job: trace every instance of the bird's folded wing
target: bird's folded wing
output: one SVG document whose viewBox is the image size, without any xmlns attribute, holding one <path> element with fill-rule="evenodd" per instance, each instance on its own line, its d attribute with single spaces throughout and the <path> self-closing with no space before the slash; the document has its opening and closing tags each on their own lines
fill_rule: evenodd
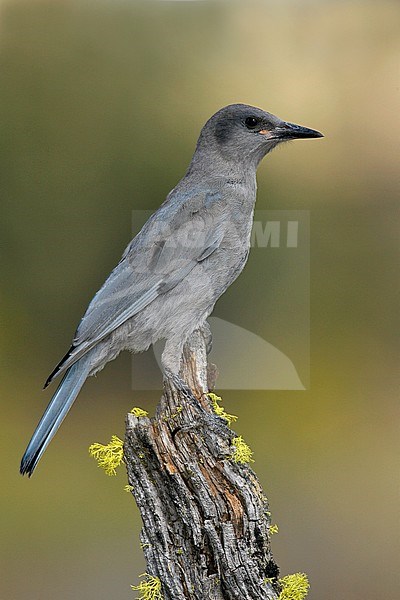
<svg viewBox="0 0 400 600">
<path fill-rule="evenodd" d="M 151 244 L 133 243 L 91 302 L 78 328 L 70 351 L 51 375 L 48 381 L 66 369 L 108 335 L 129 319 L 136 315 L 157 298 L 173 288 L 188 275 L 197 264 L 207 258 L 219 247 L 224 236 L 225 226 L 223 222 L 212 223 L 211 219 L 191 215 L 191 219 L 157 237 Z"/>
</svg>

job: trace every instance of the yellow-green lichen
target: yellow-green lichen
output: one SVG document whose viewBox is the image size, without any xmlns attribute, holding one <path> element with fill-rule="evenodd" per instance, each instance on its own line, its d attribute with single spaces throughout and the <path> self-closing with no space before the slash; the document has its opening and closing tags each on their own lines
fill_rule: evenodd
<svg viewBox="0 0 400 600">
<path fill-rule="evenodd" d="M 139 575 L 139 577 L 145 577 L 145 580 L 141 581 L 138 586 L 131 586 L 133 590 L 139 591 L 141 595 L 136 600 L 163 600 L 163 597 L 161 593 L 161 582 L 158 577 L 154 577 L 146 573 Z"/>
<path fill-rule="evenodd" d="M 116 436 L 112 436 L 111 441 L 106 446 L 99 443 L 92 444 L 89 448 L 90 455 L 98 462 L 98 466 L 104 469 L 105 473 L 110 476 L 116 475 L 116 469 L 121 463 L 123 459 L 123 441 Z"/>
<path fill-rule="evenodd" d="M 308 593 L 310 587 L 307 575 L 304 573 L 297 573 L 288 575 L 278 580 L 281 585 L 281 591 L 279 596 L 279 600 L 304 600 Z"/>
<path fill-rule="evenodd" d="M 269 530 L 270 535 L 273 535 L 278 533 L 279 532 L 279 528 L 277 524 L 272 524 L 274 525 L 270 525 Z"/>
<path fill-rule="evenodd" d="M 222 418 L 227 422 L 229 427 L 230 427 L 233 422 L 237 421 L 238 417 L 234 415 L 226 413 L 224 408 L 218 403 L 222 401 L 222 398 L 213 393 L 207 393 L 211 401 L 213 409 L 216 415 L 220 416 Z"/>
<path fill-rule="evenodd" d="M 232 439 L 232 446 L 234 447 L 234 451 L 231 456 L 234 461 L 239 464 L 247 464 L 254 461 L 252 457 L 253 453 L 249 446 L 243 440 L 242 436 L 239 436 Z"/>
<path fill-rule="evenodd" d="M 145 543 L 141 543 L 140 546 L 141 549 L 150 548 L 151 546 L 151 544 L 149 543 L 143 542 Z"/>
<path fill-rule="evenodd" d="M 179 405 L 176 408 L 176 412 L 171 414 L 169 418 L 167 417 L 165 417 L 165 421 L 173 420 L 174 419 L 182 412 L 183 408 L 183 406 Z"/>
<path fill-rule="evenodd" d="M 148 416 L 148 412 L 138 407 L 134 407 L 130 412 L 136 417 L 141 418 L 139 417 L 144 417 Z"/>
</svg>

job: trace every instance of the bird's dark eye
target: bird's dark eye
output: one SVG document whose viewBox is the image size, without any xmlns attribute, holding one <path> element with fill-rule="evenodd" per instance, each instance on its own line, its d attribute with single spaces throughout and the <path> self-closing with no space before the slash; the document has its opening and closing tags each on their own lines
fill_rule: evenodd
<svg viewBox="0 0 400 600">
<path fill-rule="evenodd" d="M 255 117 L 247 117 L 245 120 L 245 124 L 248 129 L 254 129 L 258 126 L 259 122 L 259 120 Z"/>
</svg>

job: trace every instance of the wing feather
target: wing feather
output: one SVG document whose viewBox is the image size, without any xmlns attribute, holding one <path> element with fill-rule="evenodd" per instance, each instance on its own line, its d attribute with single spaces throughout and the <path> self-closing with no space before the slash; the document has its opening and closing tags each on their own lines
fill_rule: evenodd
<svg viewBox="0 0 400 600">
<path fill-rule="evenodd" d="M 193 212 L 188 206 L 183 216 L 181 208 L 169 224 L 168 230 L 159 226 L 154 215 L 129 245 L 120 262 L 94 297 L 80 323 L 75 335 L 72 348 L 52 373 L 48 381 L 66 369 L 103 339 L 129 319 L 136 315 L 157 298 L 173 288 L 188 275 L 197 264 L 207 258 L 219 247 L 224 236 L 225 223 L 211 214 L 208 219 Z M 151 226 L 158 233 L 154 236 L 150 233 Z M 152 241 L 145 243 L 147 239 Z"/>
</svg>

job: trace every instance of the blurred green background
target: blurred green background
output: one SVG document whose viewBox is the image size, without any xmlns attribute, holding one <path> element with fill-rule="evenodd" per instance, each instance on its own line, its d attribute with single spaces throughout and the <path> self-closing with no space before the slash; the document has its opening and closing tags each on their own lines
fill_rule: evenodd
<svg viewBox="0 0 400 600">
<path fill-rule="evenodd" d="M 273 539 L 274 554 L 283 574 L 303 570 L 310 575 L 312 600 L 398 598 L 398 379 L 396 373 L 396 323 L 398 210 L 399 8 L 398 2 L 284 0 L 257 2 L 143 2 L 111 0 L 2 0 L 1 5 L 1 134 L 2 344 L 2 428 L 1 559 L 0 598 L 15 600 L 100 600 L 135 597 L 129 586 L 145 568 L 139 544 L 140 518 L 131 496 L 123 491 L 125 474 L 108 479 L 88 456 L 88 444 L 123 434 L 125 413 L 135 404 L 153 412 L 159 394 L 131 391 L 129 354 L 122 356 L 85 385 L 77 403 L 30 481 L 18 475 L 19 459 L 52 391 L 40 392 L 44 379 L 65 351 L 87 303 L 117 261 L 130 238 L 132 209 L 155 209 L 185 171 L 201 124 L 222 105 L 238 101 L 258 105 L 284 118 L 321 130 L 325 139 L 291 144 L 269 156 L 259 169 L 258 209 L 311 210 L 311 389 L 304 392 L 225 392 L 226 409 L 240 417 L 236 428 L 254 450 L 256 470 L 271 501 L 273 518 L 281 530 Z M 241 324 L 268 336 L 268 287 L 250 259 L 246 272 L 218 303 L 215 315 Z"/>
</svg>

